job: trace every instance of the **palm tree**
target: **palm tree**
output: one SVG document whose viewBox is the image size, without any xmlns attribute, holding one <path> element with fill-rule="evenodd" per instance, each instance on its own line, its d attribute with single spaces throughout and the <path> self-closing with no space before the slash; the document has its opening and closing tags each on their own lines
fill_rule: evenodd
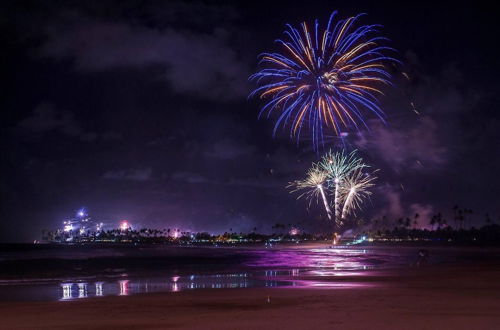
<svg viewBox="0 0 500 330">
<path fill-rule="evenodd" d="M 485 215 L 485 219 L 486 225 L 490 225 L 492 222 L 491 218 L 490 217 L 489 213 L 486 213 Z"/>
<path fill-rule="evenodd" d="M 470 215 L 474 214 L 473 213 L 472 209 L 466 209 L 465 212 L 466 210 L 466 214 Z M 469 227 L 473 226 L 472 225 L 472 217 L 467 217 L 467 219 L 469 223 Z"/>
<path fill-rule="evenodd" d="M 404 222 L 404 224 L 405 228 L 409 229 L 411 225 L 411 221 L 409 217 L 407 217 Z"/>
<path fill-rule="evenodd" d="M 458 222 L 460 230 L 461 229 L 463 229 L 464 219 L 464 213 L 462 209 L 457 209 L 457 213 L 456 213 L 455 218 L 456 222 Z"/>
<path fill-rule="evenodd" d="M 453 209 L 454 213 L 455 228 L 458 228 L 458 216 L 457 214 L 458 210 L 458 206 L 456 205 L 454 205 L 452 209 Z"/>
<path fill-rule="evenodd" d="M 437 222 L 436 215 L 433 215 L 430 220 L 429 224 L 431 225 L 432 229 L 434 229 L 434 227 Z"/>
</svg>

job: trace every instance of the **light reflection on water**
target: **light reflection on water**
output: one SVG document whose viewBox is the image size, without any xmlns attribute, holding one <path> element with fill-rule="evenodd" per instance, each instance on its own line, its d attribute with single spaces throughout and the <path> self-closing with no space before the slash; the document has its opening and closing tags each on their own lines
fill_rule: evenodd
<svg viewBox="0 0 500 330">
<path fill-rule="evenodd" d="M 254 254 L 260 257 L 253 260 L 248 263 L 249 266 L 258 267 L 283 267 L 287 268 L 291 267 L 300 268 L 322 268 L 340 270 L 364 270 L 372 268 L 382 261 L 388 261 L 401 256 L 386 254 L 380 256 L 368 251 L 364 249 L 312 249 L 308 250 L 279 250 L 270 252 L 265 250 L 253 251 Z"/>
<path fill-rule="evenodd" d="M 254 286 L 262 286 L 269 287 L 278 286 L 278 281 L 266 280 L 262 280 L 255 278 L 249 273 L 239 273 L 235 274 L 192 275 L 188 276 L 175 276 L 165 279 L 158 278 L 140 279 L 131 279 L 121 280 L 114 282 L 96 282 L 92 284 L 86 283 L 63 283 L 57 289 L 61 294 L 60 300 L 70 300 L 78 298 L 97 297 L 101 296 L 114 295 L 125 296 L 133 294 L 155 292 L 177 292 L 185 290 L 203 289 L 242 288 Z M 88 287 L 94 287 L 94 290 L 88 290 Z"/>
<path fill-rule="evenodd" d="M 103 282 L 96 282 L 95 285 L 95 295 L 98 296 L 103 296 Z"/>
<path fill-rule="evenodd" d="M 351 272 L 343 273 L 323 273 L 316 271 L 293 269 L 289 270 L 269 270 L 252 273 L 237 273 L 223 274 L 176 276 L 165 278 L 131 279 L 105 282 L 85 283 L 63 283 L 57 289 L 60 293 L 60 300 L 64 301 L 76 299 L 114 295 L 125 296 L 136 294 L 156 292 L 175 292 L 199 289 L 225 289 L 259 287 L 265 287 L 269 288 L 280 287 L 307 288 L 343 288 L 368 287 L 368 283 L 339 282 L 321 281 L 310 279 L 303 279 L 309 276 L 358 276 L 362 273 Z"/>
<path fill-rule="evenodd" d="M 409 258 L 396 251 L 375 251 L 349 248 L 345 249 L 259 250 L 245 251 L 245 255 L 250 257 L 242 264 L 232 264 L 229 271 L 225 267 L 208 274 L 202 267 L 195 268 L 192 264 L 188 274 L 187 268 L 180 268 L 173 274 L 162 276 L 145 273 L 141 275 L 123 274 L 120 279 L 104 280 L 96 274 L 96 281 L 70 280 L 61 283 L 24 285 L 20 286 L 0 286 L 0 296 L 8 297 L 8 300 L 55 300 L 66 301 L 105 296 L 122 296 L 158 292 L 175 292 L 200 289 L 223 289 L 256 287 L 267 288 L 283 287 L 294 288 L 354 288 L 372 286 L 373 284 L 361 279 L 365 276 L 377 274 L 373 271 L 384 267 L 405 264 Z"/>
</svg>

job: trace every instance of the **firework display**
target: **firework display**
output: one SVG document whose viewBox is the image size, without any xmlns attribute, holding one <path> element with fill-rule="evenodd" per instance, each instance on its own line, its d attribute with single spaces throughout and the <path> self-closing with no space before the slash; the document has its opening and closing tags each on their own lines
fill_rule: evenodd
<svg viewBox="0 0 500 330">
<path fill-rule="evenodd" d="M 335 223 L 339 228 L 343 225 L 347 216 L 355 212 L 355 210 L 360 208 L 363 202 L 371 193 L 369 190 L 374 184 L 375 177 L 374 172 L 370 173 L 366 170 L 370 167 L 365 164 L 361 158 L 357 157 L 356 151 L 346 154 L 343 152 L 334 152 L 330 151 L 324 155 L 319 163 L 313 163 L 311 168 L 308 171 L 305 179 L 292 182 L 288 186 L 294 188 L 292 192 L 305 190 L 298 198 L 304 197 L 308 199 L 310 205 L 312 200 L 322 198 L 328 218 L 331 219 L 331 211 L 327 196 L 333 198 L 334 215 Z"/>
<path fill-rule="evenodd" d="M 357 209 L 359 209 L 364 199 L 371 195 L 370 187 L 374 186 L 373 182 L 376 178 L 373 174 L 369 174 L 365 173 L 359 168 L 358 168 L 345 178 L 344 183 L 341 187 L 342 189 L 341 195 L 344 202 L 341 214 L 341 220 L 345 219 L 347 215 L 354 212 Z"/>
<path fill-rule="evenodd" d="M 289 184 L 289 188 L 290 187 L 296 188 L 292 191 L 307 190 L 299 196 L 299 198 L 305 196 L 309 201 L 309 206 L 314 198 L 318 201 L 318 200 L 321 195 L 327 214 L 328 218 L 331 219 L 331 212 L 323 187 L 326 183 L 328 177 L 326 172 L 321 169 L 317 164 L 313 164 L 313 166 L 309 169 L 305 180 L 298 180 L 293 182 Z"/>
<path fill-rule="evenodd" d="M 277 40 L 284 51 L 280 53 L 262 53 L 260 62 L 263 68 L 249 78 L 259 85 L 249 96 L 259 95 L 261 99 L 267 99 L 258 116 L 266 113 L 268 118 L 275 112 L 277 117 L 273 134 L 281 127 L 290 127 L 290 137 L 299 140 L 301 135 L 306 131 L 311 134 L 313 146 L 316 150 L 325 145 L 325 136 L 340 136 L 347 130 L 361 126 L 366 126 L 365 117 L 369 112 L 385 122 L 385 116 L 379 104 L 378 97 L 384 94 L 380 86 L 390 84 L 390 76 L 386 65 L 399 62 L 386 54 L 394 49 L 382 45 L 387 39 L 378 35 L 380 25 L 357 25 L 362 14 L 335 22 L 336 11 L 331 15 L 325 29 L 321 30 L 317 19 L 311 29 L 305 22 L 297 29 L 288 24 L 284 40 Z"/>
</svg>

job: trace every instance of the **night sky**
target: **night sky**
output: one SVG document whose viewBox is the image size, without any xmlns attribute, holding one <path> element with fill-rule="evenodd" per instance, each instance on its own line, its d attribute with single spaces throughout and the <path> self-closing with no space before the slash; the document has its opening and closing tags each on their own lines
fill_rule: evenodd
<svg viewBox="0 0 500 330">
<path fill-rule="evenodd" d="M 254 86 L 247 79 L 257 68 L 259 52 L 280 50 L 273 40 L 281 37 L 286 23 L 296 24 L 317 18 L 325 23 L 332 11 L 339 10 L 341 18 L 365 11 L 363 22 L 383 24 L 383 34 L 391 39 L 390 45 L 398 50 L 397 57 L 404 63 L 394 75 L 395 88 L 387 88 L 381 105 L 389 117 L 386 127 L 376 120 L 369 120 L 371 131 L 350 132 L 343 142 L 348 150 L 358 149 L 367 162 L 380 170 L 376 190 L 360 215 L 365 218 L 411 216 L 418 211 L 422 227 L 433 213 L 442 212 L 449 220 L 454 204 L 474 210 L 472 225 L 483 225 L 486 212 L 497 222 L 500 211 L 498 178 L 500 129 L 498 66 L 496 13 L 490 8 L 480 8 L 477 1 L 466 7 L 399 2 L 310 1 L 294 2 L 248 2 L 92 1 L 3 1 L 0 6 L 2 87 L 1 108 L 1 202 L 0 241 L 32 241 L 40 238 L 40 229 L 61 227 L 62 221 L 84 205 L 92 216 L 112 224 L 127 218 L 133 225 L 201 231 L 249 231 L 255 227 L 262 232 L 270 232 L 274 223 L 297 224 L 311 231 L 318 230 L 325 222 L 321 207 L 311 206 L 285 190 L 289 181 L 302 178 L 309 165 L 319 157 L 306 140 L 297 145 L 284 130 L 272 138 L 273 120 L 257 119 L 261 101 L 246 98 Z M 338 148 L 340 141 L 333 141 L 329 147 Z M 409 74 L 409 82 L 400 72 Z"/>
</svg>

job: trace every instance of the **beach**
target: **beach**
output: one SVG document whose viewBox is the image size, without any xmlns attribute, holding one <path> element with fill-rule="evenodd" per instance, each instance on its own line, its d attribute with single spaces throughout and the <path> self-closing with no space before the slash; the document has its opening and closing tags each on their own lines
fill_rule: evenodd
<svg viewBox="0 0 500 330">
<path fill-rule="evenodd" d="M 497 329 L 500 322 L 500 268 L 498 263 L 478 263 L 471 265 L 440 265 L 389 271 L 383 276 L 363 278 L 360 283 L 365 284 L 356 287 L 314 288 L 260 288 L 205 290 L 160 293 L 122 297 L 116 296 L 61 302 L 57 301 L 37 302 L 0 302 L 0 329 L 312 329 Z"/>
</svg>

